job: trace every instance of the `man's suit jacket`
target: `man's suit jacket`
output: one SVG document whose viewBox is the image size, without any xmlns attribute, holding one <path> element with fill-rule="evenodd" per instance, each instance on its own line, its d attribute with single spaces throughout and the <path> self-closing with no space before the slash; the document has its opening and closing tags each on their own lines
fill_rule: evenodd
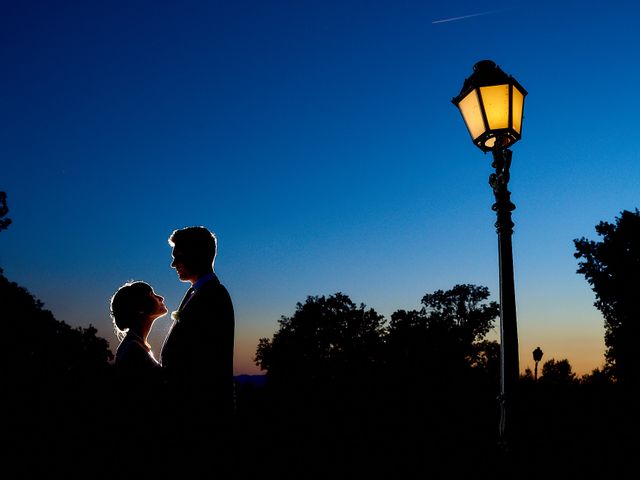
<svg viewBox="0 0 640 480">
<path fill-rule="evenodd" d="M 167 379 L 169 390 L 173 395 L 174 407 L 188 410 L 197 417 L 223 418 L 233 413 L 234 403 L 233 368 L 234 330 L 235 325 L 233 305 L 229 293 L 216 276 L 200 286 L 178 311 L 178 316 L 165 340 L 161 353 L 161 363 Z"/>
</svg>

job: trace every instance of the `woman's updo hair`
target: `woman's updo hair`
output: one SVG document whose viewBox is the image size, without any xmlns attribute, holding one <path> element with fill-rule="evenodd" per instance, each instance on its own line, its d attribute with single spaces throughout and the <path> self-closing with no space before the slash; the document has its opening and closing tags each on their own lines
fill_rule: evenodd
<svg viewBox="0 0 640 480">
<path fill-rule="evenodd" d="M 149 295 L 153 290 L 149 284 L 141 281 L 130 281 L 121 286 L 111 298 L 110 305 L 110 314 L 112 318 L 116 335 L 120 341 L 129 329 L 133 325 L 144 315 L 152 311 L 154 306 L 154 301 Z"/>
</svg>

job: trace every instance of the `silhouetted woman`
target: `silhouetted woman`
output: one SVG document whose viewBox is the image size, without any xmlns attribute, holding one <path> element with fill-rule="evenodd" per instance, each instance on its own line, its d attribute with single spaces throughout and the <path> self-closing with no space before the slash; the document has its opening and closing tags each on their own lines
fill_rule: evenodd
<svg viewBox="0 0 640 480">
<path fill-rule="evenodd" d="M 143 373 L 152 371 L 161 367 L 155 358 L 147 339 L 149 333 L 155 320 L 168 312 L 162 296 L 156 294 L 151 286 L 144 282 L 138 281 L 127 283 L 120 287 L 111 299 L 110 308 L 115 331 L 120 343 L 117 349 L 115 363 L 119 370 L 126 370 L 130 372 Z"/>
<path fill-rule="evenodd" d="M 157 419 L 165 405 L 157 400 L 164 397 L 163 392 L 162 368 L 154 357 L 147 338 L 155 320 L 168 312 L 163 297 L 156 294 L 151 286 L 145 282 L 137 281 L 127 283 L 120 287 L 112 297 L 110 303 L 110 310 L 116 335 L 120 341 L 116 352 L 115 365 L 116 381 L 114 385 L 112 410 L 121 425 L 114 433 L 115 437 L 111 443 L 112 448 L 116 448 L 115 455 L 122 457 L 122 464 L 130 474 L 143 473 L 149 476 L 154 465 L 149 457 L 155 453 L 149 440 L 159 436 L 159 428 Z M 144 422 L 145 418 L 153 418 L 153 422 Z M 122 416 L 128 420 L 122 423 Z"/>
</svg>

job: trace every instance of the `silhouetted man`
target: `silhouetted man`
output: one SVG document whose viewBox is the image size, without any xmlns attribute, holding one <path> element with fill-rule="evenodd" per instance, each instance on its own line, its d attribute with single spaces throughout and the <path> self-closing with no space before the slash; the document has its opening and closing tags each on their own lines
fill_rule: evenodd
<svg viewBox="0 0 640 480">
<path fill-rule="evenodd" d="M 192 283 L 174 316 L 174 322 L 161 350 L 161 363 L 166 375 L 171 404 L 167 405 L 168 411 L 173 411 L 173 418 L 180 421 L 188 434 L 196 436 L 204 434 L 208 437 L 220 424 L 228 424 L 234 409 L 233 359 L 234 341 L 234 312 L 230 295 L 214 273 L 214 262 L 217 251 L 217 240 L 214 234 L 204 227 L 187 227 L 173 232 L 167 241 L 173 248 L 171 265 L 176 271 L 180 280 Z M 212 421 L 218 425 L 212 430 Z"/>
</svg>

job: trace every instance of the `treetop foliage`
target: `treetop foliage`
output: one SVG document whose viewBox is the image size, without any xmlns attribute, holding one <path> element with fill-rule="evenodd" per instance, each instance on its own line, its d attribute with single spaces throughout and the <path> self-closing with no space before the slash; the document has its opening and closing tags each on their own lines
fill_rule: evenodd
<svg viewBox="0 0 640 480">
<path fill-rule="evenodd" d="M 603 238 L 599 241 L 582 238 L 574 240 L 576 250 L 574 257 L 581 260 L 578 265 L 577 273 L 584 275 L 596 295 L 595 306 L 602 312 L 605 322 L 606 367 L 617 380 L 625 380 L 638 375 L 640 364 L 635 343 L 640 333 L 640 305 L 638 301 L 640 289 L 640 212 L 636 208 L 634 212 L 625 210 L 615 219 L 615 223 L 601 222 L 595 227 L 596 233 Z"/>
<path fill-rule="evenodd" d="M 303 377 L 333 379 L 356 375 L 361 377 L 402 372 L 402 376 L 423 375 L 427 372 L 436 372 L 443 377 L 470 368 L 496 368 L 497 362 L 498 346 L 484 340 L 499 313 L 497 302 L 487 302 L 489 291 L 486 287 L 462 284 L 446 291 L 440 290 L 423 296 L 421 310 L 399 310 L 393 313 L 389 323 L 373 309 L 367 307 L 363 304 L 357 305 L 346 295 L 339 292 L 330 296 L 309 296 L 304 303 L 299 303 L 293 316 L 280 318 L 278 330 L 271 339 L 265 338 L 260 339 L 255 358 L 256 364 L 267 373 L 268 378 L 294 379 Z"/>
<path fill-rule="evenodd" d="M 374 351 L 381 345 L 381 336 L 384 325 L 384 319 L 372 309 L 367 309 L 364 304 L 358 306 L 347 296 L 339 292 L 328 297 L 322 296 L 309 296 L 304 303 L 298 303 L 293 317 L 280 317 L 278 330 L 271 339 L 264 338 L 260 339 L 256 355 L 256 364 L 273 376 L 284 374 L 296 376 L 311 375 L 330 378 L 343 371 L 358 367 L 363 368 L 375 361 Z"/>
<path fill-rule="evenodd" d="M 44 308 L 44 304 L 24 288 L 8 280 L 0 268 L 0 296 L 3 300 L 3 309 L 11 314 L 2 316 L 2 328 L 4 336 L 12 340 L 5 343 L 4 352 L 8 361 L 6 365 L 8 374 L 14 381 L 22 383 L 27 382 L 33 385 L 40 383 L 44 385 L 69 380 L 78 380 L 82 377 L 93 375 L 103 369 L 113 357 L 106 340 L 97 336 L 97 330 L 91 325 L 87 328 L 78 327 L 74 328 L 63 321 L 56 320 L 52 312 Z"/>
<path fill-rule="evenodd" d="M 554 385 L 564 385 L 574 383 L 576 380 L 576 375 L 573 373 L 571 365 L 567 359 L 556 360 L 554 359 L 549 359 L 542 365 L 542 374 L 540 381 L 543 383 Z"/>
<path fill-rule="evenodd" d="M 6 192 L 0 190 L 0 231 L 4 230 L 8 228 L 12 221 L 8 218 L 4 218 L 7 214 L 9 210 L 7 204 L 7 197 Z"/>
<path fill-rule="evenodd" d="M 483 303 L 489 298 L 490 294 L 488 287 L 466 284 L 458 284 L 448 291 L 438 290 L 431 294 L 426 294 L 422 299 L 423 308 L 428 323 L 435 324 L 435 323 L 447 325 L 451 328 L 457 329 L 461 341 L 468 343 L 482 340 L 489 332 L 493 326 L 494 321 L 499 313 L 499 305 L 495 302 Z"/>
</svg>

